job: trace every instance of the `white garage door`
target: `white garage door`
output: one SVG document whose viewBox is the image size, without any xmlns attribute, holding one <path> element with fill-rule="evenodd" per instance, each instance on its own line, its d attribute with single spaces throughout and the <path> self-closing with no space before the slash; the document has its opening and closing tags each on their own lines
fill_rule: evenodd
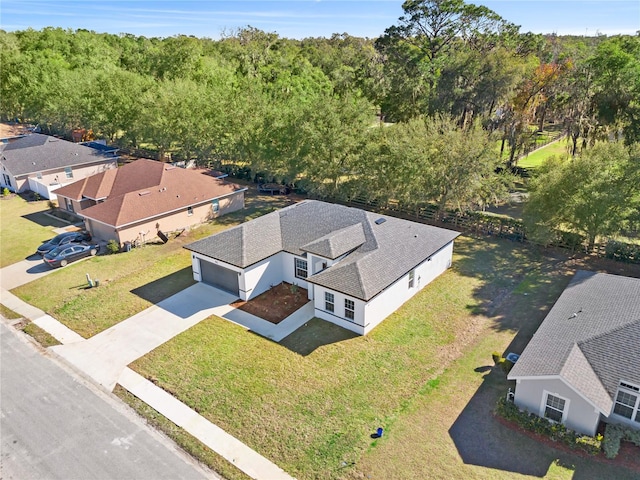
<svg viewBox="0 0 640 480">
<path fill-rule="evenodd" d="M 201 277 L 203 282 L 211 285 L 231 293 L 235 295 L 239 295 L 238 273 L 234 271 L 201 259 L 200 260 L 200 267 Z"/>
</svg>

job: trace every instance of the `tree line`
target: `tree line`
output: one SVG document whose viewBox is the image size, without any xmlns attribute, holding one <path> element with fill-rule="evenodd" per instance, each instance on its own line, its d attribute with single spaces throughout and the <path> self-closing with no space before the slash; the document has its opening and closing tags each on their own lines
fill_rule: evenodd
<svg viewBox="0 0 640 480">
<path fill-rule="evenodd" d="M 619 163 L 638 164 L 633 145 L 640 140 L 640 36 L 586 37 L 522 34 L 519 28 L 487 8 L 455 0 L 408 0 L 403 4 L 404 15 L 377 40 L 338 34 L 328 38 L 289 39 L 250 27 L 234 31 L 217 40 L 187 36 L 152 38 L 53 28 L 0 33 L 0 116 L 39 124 L 46 132 L 68 134 L 74 128 L 84 128 L 123 147 L 145 148 L 176 157 L 210 163 L 218 167 L 232 163 L 317 194 L 341 198 L 358 196 L 378 200 L 393 199 L 412 209 L 429 202 L 443 209 L 475 210 L 505 198 L 513 180 L 511 170 L 525 144 L 552 123 L 568 136 L 571 156 L 581 158 L 599 142 L 620 140 L 611 151 Z M 553 181 L 535 182 L 529 209 L 532 228 L 543 232 L 553 224 L 576 229 L 567 218 L 545 218 L 549 205 L 536 196 Z M 638 193 L 632 186 L 622 190 L 619 226 L 605 230 L 617 232 L 628 226 Z M 575 160 L 550 164 L 542 174 L 583 169 Z M 617 166 L 626 180 L 635 171 L 632 167 Z"/>
</svg>

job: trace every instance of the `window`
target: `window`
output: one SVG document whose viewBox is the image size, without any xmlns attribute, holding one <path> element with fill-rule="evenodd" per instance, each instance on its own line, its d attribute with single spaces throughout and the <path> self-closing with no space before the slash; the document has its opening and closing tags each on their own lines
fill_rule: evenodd
<svg viewBox="0 0 640 480">
<path fill-rule="evenodd" d="M 72 169 L 71 167 L 66 167 L 65 170 L 65 174 L 67 179 L 73 178 L 73 174 Z"/>
<path fill-rule="evenodd" d="M 345 313 L 345 318 L 352 320 L 354 320 L 355 316 L 354 314 L 355 306 L 354 301 L 353 301 L 349 299 L 345 299 L 345 305 L 344 303 Z"/>
<path fill-rule="evenodd" d="M 556 422 L 562 422 L 565 405 L 565 400 L 548 393 L 544 413 L 544 417 Z"/>
<path fill-rule="evenodd" d="M 41 172 L 37 172 L 36 177 L 39 180 L 43 179 L 42 178 L 42 174 Z"/>
<path fill-rule="evenodd" d="M 306 279 L 307 277 L 307 261 L 303 259 L 295 258 L 295 277 L 298 278 Z"/>
<path fill-rule="evenodd" d="M 219 212 L 219 201 L 218 199 L 214 199 L 213 201 L 212 199 L 212 205 L 213 213 L 215 214 Z"/>
<path fill-rule="evenodd" d="M 65 199 L 66 209 L 71 212 L 74 212 L 74 209 L 72 201 L 66 198 Z"/>
<path fill-rule="evenodd" d="M 334 312 L 334 294 L 327 292 L 325 292 L 325 310 L 326 310 L 330 312 Z"/>
<path fill-rule="evenodd" d="M 623 382 L 620 382 L 613 411 L 616 414 L 631 420 L 634 420 L 640 424 L 640 395 L 638 392 L 639 388 Z"/>
<path fill-rule="evenodd" d="M 187 209 L 187 214 L 188 216 L 192 216 L 193 214 L 193 209 L 190 205 Z"/>
<path fill-rule="evenodd" d="M 408 288 L 410 289 L 414 287 L 415 281 L 415 270 L 411 270 L 409 273 L 409 281 Z"/>
</svg>

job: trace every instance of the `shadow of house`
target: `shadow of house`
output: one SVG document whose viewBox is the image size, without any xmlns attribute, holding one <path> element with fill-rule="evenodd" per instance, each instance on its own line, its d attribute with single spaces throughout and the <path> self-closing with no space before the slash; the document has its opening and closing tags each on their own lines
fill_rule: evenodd
<svg viewBox="0 0 640 480">
<path fill-rule="evenodd" d="M 131 292 L 141 298 L 153 304 L 156 304 L 196 283 L 193 279 L 191 267 L 186 267 L 163 277 L 131 290 Z"/>
<path fill-rule="evenodd" d="M 483 377 L 483 382 L 448 431 L 460 456 L 464 463 L 524 475 L 542 478 L 547 474 L 553 463 L 574 471 L 572 479 L 600 479 L 605 478 L 628 479 L 637 478 L 637 474 L 623 467 L 587 458 L 553 447 L 501 423 L 493 414 L 493 410 L 499 398 L 507 393 L 507 386 L 515 382 L 508 382 L 502 369 L 493 367 Z M 479 366 L 475 371 L 482 370 L 487 366 Z"/>
<path fill-rule="evenodd" d="M 308 356 L 317 349 L 323 346 L 345 341 L 361 337 L 355 333 L 336 325 L 317 318 L 314 318 L 305 324 L 279 342 L 279 344 L 290 350 L 303 356 Z"/>
<path fill-rule="evenodd" d="M 62 220 L 56 218 L 51 215 L 48 215 L 43 212 L 37 212 L 24 215 L 21 217 L 24 218 L 43 227 L 61 228 L 69 226 L 69 223 Z"/>
</svg>

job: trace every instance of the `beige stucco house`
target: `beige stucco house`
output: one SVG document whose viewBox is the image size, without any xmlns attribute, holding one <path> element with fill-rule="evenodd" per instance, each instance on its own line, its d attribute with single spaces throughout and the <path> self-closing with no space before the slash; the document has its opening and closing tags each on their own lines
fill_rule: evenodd
<svg viewBox="0 0 640 480">
<path fill-rule="evenodd" d="M 190 228 L 230 212 L 243 208 L 246 188 L 215 178 L 200 171 L 180 168 L 154 160 L 140 159 L 116 169 L 103 172 L 57 190 L 60 208 L 74 213 L 84 219 L 86 229 L 96 238 L 106 241 L 113 239 L 120 243 L 152 240 L 161 232 L 166 233 Z"/>
</svg>

